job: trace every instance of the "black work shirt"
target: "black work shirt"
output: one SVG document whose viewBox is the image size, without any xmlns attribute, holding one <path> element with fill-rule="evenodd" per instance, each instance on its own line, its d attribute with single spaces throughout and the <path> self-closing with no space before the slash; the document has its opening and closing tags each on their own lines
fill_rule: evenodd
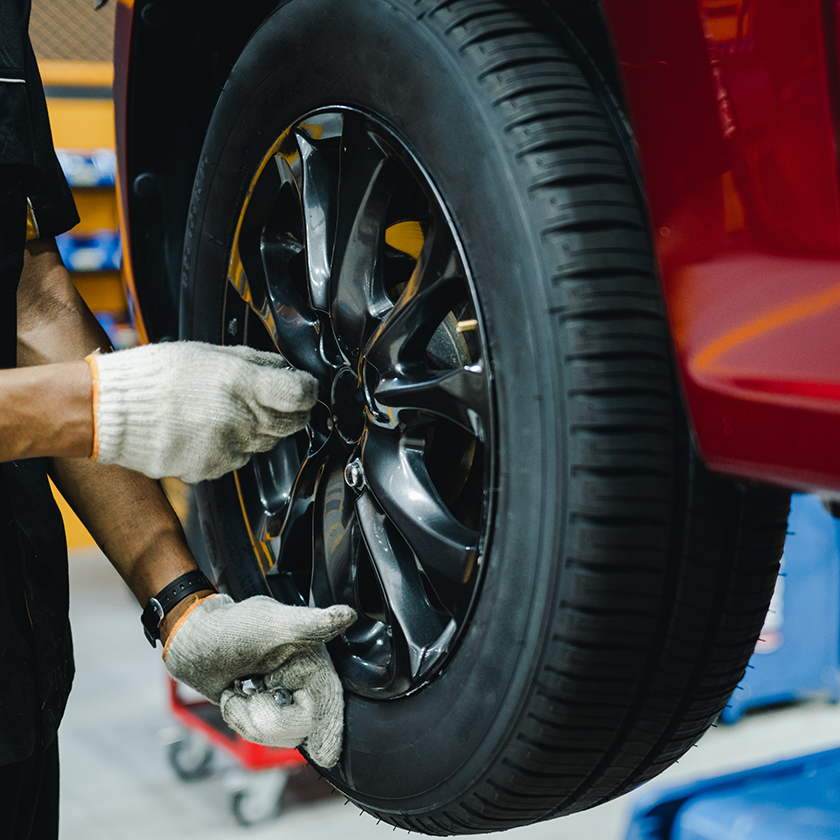
<svg viewBox="0 0 840 840">
<path fill-rule="evenodd" d="M 66 544 L 61 517 L 50 492 L 43 459 L 32 459 L 0 465 L 0 765 L 21 761 L 52 742 L 63 712 L 73 677 L 73 659 L 68 613 L 68 577 Z M 54 153 L 43 90 L 28 35 L 30 0 L 0 0 L 0 369 L 16 366 L 16 291 L 21 272 L 26 235 L 27 198 L 31 205 L 42 236 L 53 236 L 74 226 L 78 219 L 70 191 Z"/>
<path fill-rule="evenodd" d="M 31 0 L 0 0 L 0 164 L 5 170 L 18 169 L 24 173 L 26 194 L 33 208 L 41 236 L 54 236 L 72 228 L 79 220 L 71 193 L 54 152 L 44 92 L 28 33 Z"/>
</svg>

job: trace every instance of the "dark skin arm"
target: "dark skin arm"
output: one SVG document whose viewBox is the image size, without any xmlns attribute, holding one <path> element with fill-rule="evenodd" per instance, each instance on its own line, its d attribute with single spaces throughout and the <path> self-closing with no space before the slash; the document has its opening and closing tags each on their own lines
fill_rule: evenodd
<svg viewBox="0 0 840 840">
<path fill-rule="evenodd" d="M 0 403 L 3 407 L 0 417 L 0 462 L 43 456 L 87 457 L 91 453 L 93 429 L 91 407 L 91 391 L 90 372 L 86 363 L 77 361 L 33 368 L 21 368 L 0 371 Z M 62 410 L 54 410 L 60 405 Z"/>
<path fill-rule="evenodd" d="M 52 239 L 29 242 L 18 294 L 18 370 L 0 373 L 0 439 L 9 439 L 0 450 L 0 460 L 38 456 L 51 456 L 50 476 L 142 606 L 177 576 L 198 568 L 179 521 L 157 481 L 122 467 L 102 465 L 89 461 L 93 438 L 91 376 L 84 357 L 97 348 L 110 349 L 110 341 L 76 290 Z M 187 598 L 167 615 L 160 629 L 164 642 L 173 625 L 194 599 Z"/>
</svg>

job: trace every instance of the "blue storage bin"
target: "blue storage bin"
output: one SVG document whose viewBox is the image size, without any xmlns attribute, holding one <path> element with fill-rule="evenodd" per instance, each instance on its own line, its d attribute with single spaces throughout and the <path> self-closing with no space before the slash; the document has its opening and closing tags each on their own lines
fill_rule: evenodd
<svg viewBox="0 0 840 840">
<path fill-rule="evenodd" d="M 69 185 L 76 188 L 83 187 L 114 187 L 116 179 L 116 158 L 114 149 L 101 148 L 90 152 L 57 148 L 56 154 Z"/>
<path fill-rule="evenodd" d="M 82 272 L 113 271 L 119 270 L 121 266 L 121 242 L 119 232 L 104 230 L 87 235 L 68 232 L 56 236 L 56 243 L 63 261 L 68 270 Z"/>
<path fill-rule="evenodd" d="M 840 527 L 817 496 L 797 494 L 793 496 L 780 577 L 761 637 L 744 678 L 733 694 L 721 717 L 724 723 L 734 723 L 748 708 L 803 698 L 825 691 L 835 703 L 840 697 Z"/>
<path fill-rule="evenodd" d="M 661 791 L 653 791 L 638 801 L 625 840 L 837 840 L 840 836 L 840 748 L 828 751 L 777 763 L 755 769 Z"/>
</svg>

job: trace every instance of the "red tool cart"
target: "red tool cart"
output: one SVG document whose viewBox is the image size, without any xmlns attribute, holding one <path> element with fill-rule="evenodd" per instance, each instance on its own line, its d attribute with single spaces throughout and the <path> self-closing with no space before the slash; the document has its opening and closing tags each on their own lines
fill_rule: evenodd
<svg viewBox="0 0 840 840">
<path fill-rule="evenodd" d="M 271 774 L 261 774 L 267 783 L 258 792 L 246 784 L 236 787 L 231 797 L 231 810 L 240 825 L 253 825 L 276 817 L 282 810 L 282 797 L 289 777 L 306 765 L 306 760 L 296 749 L 274 748 L 248 742 L 226 725 L 218 707 L 203 698 L 191 699 L 185 696 L 183 687 L 170 678 L 170 706 L 175 718 L 185 727 L 185 736 L 171 743 L 169 749 L 169 761 L 179 778 L 185 781 L 194 781 L 209 777 L 213 771 L 213 754 L 217 749 L 232 757 L 237 765 L 248 771 L 278 771 Z"/>
</svg>

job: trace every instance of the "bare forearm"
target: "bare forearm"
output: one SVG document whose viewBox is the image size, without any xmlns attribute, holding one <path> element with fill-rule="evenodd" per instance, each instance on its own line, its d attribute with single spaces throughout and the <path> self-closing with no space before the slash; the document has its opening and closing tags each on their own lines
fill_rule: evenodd
<svg viewBox="0 0 840 840">
<path fill-rule="evenodd" d="M 179 522 L 157 482 L 131 470 L 94 463 L 85 458 L 55 457 L 50 471 L 55 483 L 138 599 L 143 604 L 176 577 L 197 567 L 194 558 L 188 548 Z M 58 451 L 41 453 L 49 455 L 91 455 L 92 422 L 89 369 L 85 361 L 56 365 L 52 363 L 69 359 L 80 359 L 96 349 L 106 349 L 110 346 L 107 337 L 76 291 L 53 246 L 39 245 L 28 253 L 19 293 L 18 364 L 45 367 L 18 371 L 22 374 L 80 365 L 87 371 L 87 413 L 91 436 L 86 451 Z M 174 610 L 167 618 L 178 617 Z"/>
<path fill-rule="evenodd" d="M 197 564 L 187 544 L 181 524 L 158 483 L 137 472 L 120 467 L 97 464 L 88 460 L 59 458 L 52 461 L 50 472 L 54 482 L 133 593 L 138 602 L 143 605 L 178 576 L 197 568 Z M 166 617 L 161 627 L 161 638 L 165 641 L 171 628 L 189 604 L 188 600 L 176 606 Z M 201 592 L 195 597 L 202 597 L 210 592 Z"/>
<path fill-rule="evenodd" d="M 96 464 L 86 460 L 54 459 L 50 471 L 52 478 L 102 550 L 129 586 L 139 603 L 144 604 L 179 575 L 196 568 L 195 560 L 187 545 L 181 525 L 158 483 L 138 473 L 121 467 Z"/>
<path fill-rule="evenodd" d="M 24 368 L 0 371 L 0 461 L 9 461 L 24 458 L 61 456 L 82 459 L 90 455 L 93 441 L 93 427 L 91 401 L 91 378 L 88 366 L 83 360 L 32 368 Z"/>
</svg>

